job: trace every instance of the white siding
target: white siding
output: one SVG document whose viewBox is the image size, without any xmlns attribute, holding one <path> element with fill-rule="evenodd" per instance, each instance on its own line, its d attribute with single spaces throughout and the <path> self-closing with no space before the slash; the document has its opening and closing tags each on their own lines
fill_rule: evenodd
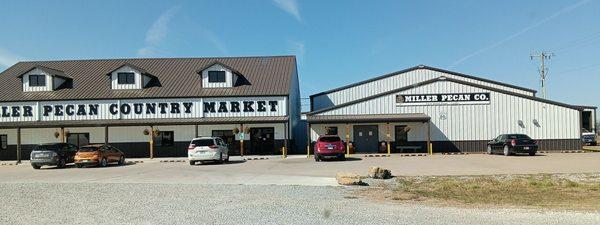
<svg viewBox="0 0 600 225">
<path fill-rule="evenodd" d="M 11 145 L 16 145 L 17 143 L 17 129 L 0 129 L 0 135 L 7 135 L 7 139 L 8 143 L 6 144 Z"/>
<path fill-rule="evenodd" d="M 23 90 L 25 92 L 33 92 L 48 91 L 52 91 L 53 89 L 53 76 L 39 69 L 35 69 L 31 71 L 22 76 Z M 45 75 L 46 77 L 46 86 L 29 86 L 29 75 Z"/>
<path fill-rule="evenodd" d="M 224 88 L 233 87 L 233 75 L 232 71 L 218 64 L 216 64 L 202 71 L 202 87 L 205 88 Z M 225 82 L 213 83 L 209 82 L 208 75 L 208 71 L 225 71 L 225 76 L 226 80 Z"/>
<path fill-rule="evenodd" d="M 32 128 L 28 129 L 21 129 L 21 133 L 22 137 L 21 139 L 23 145 L 33 145 L 46 143 L 50 143 L 61 142 L 62 140 L 60 136 L 59 137 L 55 137 L 55 132 L 59 132 L 60 134 L 60 128 Z"/>
<path fill-rule="evenodd" d="M 490 140 L 502 133 L 522 133 L 530 135 L 533 139 L 578 139 L 580 135 L 579 129 L 580 119 L 578 110 L 546 103 L 529 99 L 501 93 L 448 81 L 439 81 L 434 83 L 407 90 L 402 92 L 388 95 L 322 113 L 322 115 L 386 114 L 413 113 L 424 113 L 432 117 L 432 141 L 439 141 L 450 140 L 454 141 L 465 140 Z M 414 106 L 396 106 L 395 99 L 395 94 L 426 94 L 449 93 L 472 93 L 475 92 L 490 92 L 491 98 L 490 104 L 480 105 L 436 105 Z M 523 121 L 525 127 L 523 128 L 518 125 L 519 120 Z M 533 120 L 538 120 L 540 127 L 534 125 Z M 446 115 L 446 119 L 442 119 L 442 115 Z"/>
<path fill-rule="evenodd" d="M 112 89 L 123 89 L 127 90 L 128 89 L 142 89 L 142 76 L 140 72 L 132 68 L 127 66 L 124 66 L 120 68 L 111 73 L 111 79 Z M 135 80 L 135 84 L 119 84 L 118 81 L 118 73 L 123 73 L 125 72 L 130 73 L 134 73 Z"/>
<path fill-rule="evenodd" d="M 91 120 L 126 119 L 149 119 L 172 118 L 192 118 L 215 117 L 251 117 L 274 116 L 284 116 L 288 115 L 288 107 L 287 98 L 283 96 L 275 97 L 242 97 L 220 98 L 205 98 L 161 99 L 137 99 L 115 100 L 92 100 L 70 101 L 27 102 L 14 102 L 0 103 L 0 115 L 5 107 L 10 116 L 0 116 L 0 122 L 15 122 L 38 121 Z M 229 108 L 232 101 L 237 101 L 240 105 L 241 112 L 218 112 L 219 102 L 226 102 Z M 215 102 L 215 112 L 204 113 L 203 102 Z M 243 112 L 243 101 L 252 101 L 254 112 Z M 146 103 L 156 104 L 156 113 L 146 114 Z M 28 106 L 32 108 L 33 117 L 27 117 L 23 116 L 23 106 Z M 263 113 L 258 111 L 257 101 L 267 101 L 266 109 Z M 89 115 L 89 105 L 95 105 L 99 105 L 97 115 Z M 112 104 L 118 104 L 119 113 L 112 115 L 109 110 Z M 78 105 L 84 105 L 87 113 L 86 115 L 77 115 Z M 130 106 L 130 113 L 126 114 L 122 113 L 120 109 L 122 104 L 126 104 Z M 143 105 L 141 114 L 134 113 L 135 109 L 134 103 L 142 103 Z M 169 103 L 165 113 L 160 113 L 159 103 Z M 52 112 L 47 116 L 43 116 L 44 106 L 52 106 Z M 179 113 L 171 111 L 171 103 L 179 103 Z M 183 103 L 193 103 L 190 113 L 185 113 L 185 109 Z M 11 116 L 13 107 L 17 107 L 21 115 L 17 117 Z M 276 111 L 271 111 L 271 106 L 267 103 L 270 101 L 277 101 Z M 67 105 L 73 105 L 73 115 L 67 115 Z M 57 105 L 62 107 L 62 115 L 55 115 Z"/>
<path fill-rule="evenodd" d="M 317 110 L 364 98 L 411 85 L 442 76 L 494 88 L 525 95 L 533 96 L 533 93 L 523 90 L 478 80 L 431 70 L 427 69 L 419 69 L 400 74 L 348 88 L 327 94 L 313 97 L 313 110 Z"/>
<path fill-rule="evenodd" d="M 145 129 L 151 130 L 149 126 L 129 126 L 127 127 L 109 127 L 109 143 L 116 143 L 139 142 L 149 142 L 150 136 L 142 134 Z"/>
</svg>

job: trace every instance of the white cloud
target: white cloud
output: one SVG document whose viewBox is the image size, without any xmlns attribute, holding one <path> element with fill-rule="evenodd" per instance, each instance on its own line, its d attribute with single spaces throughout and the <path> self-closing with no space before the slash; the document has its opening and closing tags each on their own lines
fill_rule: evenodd
<svg viewBox="0 0 600 225">
<path fill-rule="evenodd" d="M 522 35 L 527 32 L 548 22 L 563 14 L 567 13 L 591 1 L 589 0 L 581 0 L 581 1 L 563 8 L 549 16 L 535 23 L 530 25 L 515 33 L 497 42 L 478 50 L 471 53 L 461 58 L 453 63 L 450 67 L 454 67 L 473 57 L 483 53 L 499 46 L 513 39 Z"/>
<path fill-rule="evenodd" d="M 0 67 L 6 67 L 6 68 L 11 66 L 22 60 L 22 58 L 11 53 L 1 48 L 0 49 Z"/>
<path fill-rule="evenodd" d="M 176 6 L 172 7 L 161 14 L 158 19 L 154 22 L 146 34 L 145 42 L 146 46 L 138 50 L 138 55 L 145 56 L 150 55 L 156 53 L 154 46 L 160 43 L 167 36 L 169 28 L 169 23 L 172 18 L 176 13 L 179 8 L 180 7 Z"/>
<path fill-rule="evenodd" d="M 206 28 L 202 28 L 201 31 L 205 38 L 218 50 L 224 55 L 227 56 L 229 55 L 229 52 L 226 46 L 221 40 L 213 31 Z"/>
<path fill-rule="evenodd" d="M 302 22 L 302 20 L 298 6 L 296 0 L 273 0 L 273 1 L 278 7 L 294 17 L 297 21 Z"/>
<path fill-rule="evenodd" d="M 290 49 L 292 53 L 296 55 L 300 65 L 303 61 L 305 53 L 305 46 L 304 42 L 299 41 L 295 41 L 289 40 L 288 43 L 290 45 Z"/>
</svg>

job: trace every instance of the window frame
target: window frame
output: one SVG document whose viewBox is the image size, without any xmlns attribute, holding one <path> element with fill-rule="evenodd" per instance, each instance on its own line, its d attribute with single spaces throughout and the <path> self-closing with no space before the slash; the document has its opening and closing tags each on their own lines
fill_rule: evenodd
<svg viewBox="0 0 600 225">
<path fill-rule="evenodd" d="M 45 87 L 46 85 L 46 75 L 34 74 L 30 74 L 32 75 L 28 75 L 29 82 L 29 86 L 32 87 Z M 40 80 L 44 82 L 42 82 L 40 84 Z"/>
<path fill-rule="evenodd" d="M 211 83 L 226 83 L 226 71 L 220 71 L 216 70 L 214 71 L 208 71 L 208 82 Z M 219 80 L 221 74 L 223 75 L 222 77 L 222 81 L 220 78 Z M 216 77 L 214 77 L 210 75 L 214 75 Z"/>
<path fill-rule="evenodd" d="M 135 74 L 136 73 L 130 72 L 118 72 L 117 75 L 117 83 L 120 85 L 133 85 L 136 83 Z M 131 79 L 131 80 L 129 79 L 130 77 Z"/>
<path fill-rule="evenodd" d="M 175 145 L 175 142 L 174 131 L 159 131 L 157 136 L 153 136 L 153 146 L 156 147 L 170 147 Z M 171 140 L 166 142 L 165 141 L 165 133 L 170 133 Z M 160 142 L 156 141 L 160 138 Z"/>
<path fill-rule="evenodd" d="M 0 134 L 0 150 L 4 150 L 8 149 L 8 135 L 4 134 Z"/>
<path fill-rule="evenodd" d="M 66 140 L 66 143 L 74 145 L 77 149 L 83 146 L 87 146 L 85 145 L 81 145 L 80 140 L 80 136 L 84 136 L 87 139 L 88 143 L 87 145 L 90 145 L 91 143 L 91 137 L 89 132 L 83 132 L 79 133 L 70 133 Z M 72 136 L 77 136 L 76 141 L 78 142 L 76 143 L 70 143 L 69 140 Z"/>
</svg>

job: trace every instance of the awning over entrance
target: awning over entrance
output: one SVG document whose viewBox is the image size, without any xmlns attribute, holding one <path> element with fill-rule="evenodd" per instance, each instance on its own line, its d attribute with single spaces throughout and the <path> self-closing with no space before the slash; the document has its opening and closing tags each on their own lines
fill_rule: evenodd
<svg viewBox="0 0 600 225">
<path fill-rule="evenodd" d="M 111 126 L 143 126 L 152 125 L 156 126 L 161 125 L 181 125 L 224 124 L 235 124 L 258 123 L 283 123 L 288 121 L 288 116 L 272 116 L 270 117 L 223 117 L 195 118 L 173 119 L 149 119 L 137 120 L 133 119 L 121 120 L 78 120 L 56 121 L 46 121 L 24 122 L 12 122 L 0 123 L 0 128 L 35 128 L 62 127 Z"/>
<path fill-rule="evenodd" d="M 307 119 L 308 123 L 313 124 L 341 123 L 365 123 L 388 122 L 426 122 L 430 121 L 431 117 L 425 114 L 421 113 L 412 113 L 410 114 L 385 114 L 363 115 L 307 115 Z"/>
</svg>

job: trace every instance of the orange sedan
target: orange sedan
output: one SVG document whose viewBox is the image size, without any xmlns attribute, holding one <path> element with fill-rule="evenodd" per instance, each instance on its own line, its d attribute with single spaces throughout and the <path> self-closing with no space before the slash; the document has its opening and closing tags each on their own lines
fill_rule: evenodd
<svg viewBox="0 0 600 225">
<path fill-rule="evenodd" d="M 125 165 L 125 157 L 123 152 L 116 148 L 112 146 L 108 145 L 100 145 L 90 145 L 82 147 L 78 151 L 75 156 L 74 162 L 77 167 L 80 168 L 84 166 L 99 166 L 104 167 L 111 163 L 116 163 L 119 165 Z"/>
</svg>

